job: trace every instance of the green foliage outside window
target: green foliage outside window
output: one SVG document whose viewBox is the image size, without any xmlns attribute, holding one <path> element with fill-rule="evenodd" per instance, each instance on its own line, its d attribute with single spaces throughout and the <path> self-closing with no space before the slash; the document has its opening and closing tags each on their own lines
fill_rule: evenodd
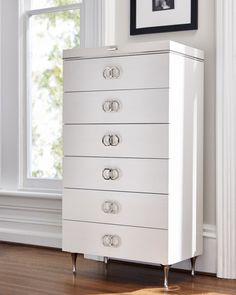
<svg viewBox="0 0 236 295">
<path fill-rule="evenodd" d="M 31 176 L 41 178 L 62 178 L 62 122 L 63 86 L 62 63 L 62 50 L 80 46 L 80 14 L 79 10 L 68 10 L 68 11 L 48 13 L 31 16 L 31 91 L 30 95 L 31 99 Z M 50 3 L 54 6 L 71 4 L 74 1 L 68 0 L 51 0 Z"/>
</svg>

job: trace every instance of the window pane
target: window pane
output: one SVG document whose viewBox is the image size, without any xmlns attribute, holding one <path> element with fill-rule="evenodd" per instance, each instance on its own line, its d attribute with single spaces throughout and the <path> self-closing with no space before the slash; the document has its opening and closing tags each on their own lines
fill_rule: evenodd
<svg viewBox="0 0 236 295">
<path fill-rule="evenodd" d="M 30 81 L 29 89 L 30 107 L 30 144 L 29 148 L 30 154 L 30 163 L 28 163 L 28 173 L 30 177 L 47 178 L 62 178 L 62 99 L 63 95 L 62 74 L 62 50 L 80 46 L 80 10 L 75 10 L 37 15 L 30 18 Z"/>
<path fill-rule="evenodd" d="M 78 3 L 82 2 L 79 0 L 31 0 L 31 9 L 38 9 L 51 7 L 67 5 Z"/>
</svg>

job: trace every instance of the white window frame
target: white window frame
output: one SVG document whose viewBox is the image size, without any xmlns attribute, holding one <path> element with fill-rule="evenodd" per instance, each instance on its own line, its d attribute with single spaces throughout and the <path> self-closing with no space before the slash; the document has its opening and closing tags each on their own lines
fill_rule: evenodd
<svg viewBox="0 0 236 295">
<path fill-rule="evenodd" d="M 2 28 L 0 25 L 0 115 L 2 112 L 2 107 L 1 109 L 2 99 L 2 84 L 1 86 L 2 78 Z M 0 144 L 0 178 L 0 188 L 1 190 L 2 182 L 2 144 Z M 2 24 L 2 3 L 0 0 L 0 24 Z M 2 123 L 0 119 L 0 142 L 2 142 Z"/>
<path fill-rule="evenodd" d="M 65 6 L 33 10 L 29 10 L 30 5 L 30 0 L 19 0 L 20 24 L 20 28 L 19 33 L 20 37 L 19 46 L 19 91 L 20 95 L 19 126 L 19 145 L 20 149 L 19 162 L 19 189 L 34 191 L 51 191 L 51 190 L 59 192 L 62 190 L 62 180 L 33 178 L 28 176 L 28 170 L 30 158 L 29 152 L 31 143 L 30 136 L 31 131 L 29 123 L 30 121 L 30 104 L 29 93 L 27 85 L 29 78 L 28 62 L 29 35 L 28 37 L 29 29 L 29 21 L 31 16 L 43 13 L 57 12 L 59 11 L 79 8 L 81 12 L 81 25 L 80 29 L 81 35 L 81 47 L 96 47 L 101 46 L 105 43 L 104 24 L 103 20 L 104 10 L 106 6 L 104 2 L 112 0 L 82 0 L 77 4 L 73 4 Z"/>
</svg>

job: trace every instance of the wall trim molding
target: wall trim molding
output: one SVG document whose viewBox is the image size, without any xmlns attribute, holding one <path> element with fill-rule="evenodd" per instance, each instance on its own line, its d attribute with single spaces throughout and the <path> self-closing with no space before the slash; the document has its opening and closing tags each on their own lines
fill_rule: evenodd
<svg viewBox="0 0 236 295">
<path fill-rule="evenodd" d="M 58 199 L 58 200 L 62 199 L 62 193 L 42 192 L 37 191 L 21 190 L 6 190 L 0 189 L 0 196 L 16 197 L 17 196 L 27 198 L 33 198 L 50 199 Z"/>
<path fill-rule="evenodd" d="M 0 190 L 0 240 L 4 241 L 51 247 L 61 248 L 62 243 L 61 239 L 62 227 L 62 203 L 61 194 L 35 192 L 15 191 L 6 191 Z"/>
<path fill-rule="evenodd" d="M 217 209 L 217 276 L 221 278 L 236 279 L 236 186 L 236 98 L 236 87 L 235 85 L 236 75 L 236 5 L 235 0 L 216 0 L 216 25 L 217 47 L 217 88 L 216 111 L 216 165 L 217 169 L 216 173 Z"/>
<path fill-rule="evenodd" d="M 209 273 L 216 274 L 217 268 L 217 263 L 216 259 L 217 255 L 217 249 L 216 230 L 216 226 L 214 225 L 204 224 L 203 229 L 203 255 L 197 258 L 196 265 L 196 271 L 202 272 L 205 273 Z M 191 261 L 187 260 L 180 263 L 173 265 L 173 268 L 189 270 L 191 269 L 190 262 Z"/>
</svg>

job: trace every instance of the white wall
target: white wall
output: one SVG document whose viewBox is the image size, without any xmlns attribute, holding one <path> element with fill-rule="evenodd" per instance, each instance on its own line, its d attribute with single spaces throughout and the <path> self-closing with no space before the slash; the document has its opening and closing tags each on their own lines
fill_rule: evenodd
<svg viewBox="0 0 236 295">
<path fill-rule="evenodd" d="M 61 247 L 61 206 L 61 194 L 49 194 L 26 192 L 18 192 L 19 174 L 19 76 L 19 50 L 18 50 L 20 34 L 19 33 L 19 21 L 18 0 L 0 0 L 0 80 L 0 139 L 1 141 L 0 148 L 1 155 L 0 160 L 1 170 L 0 211 L 0 240 L 5 241 L 16 242 L 39 245 L 57 247 Z"/>
<path fill-rule="evenodd" d="M 1 68 L 1 141 L 1 147 L 2 151 L 1 164 L 1 186 L 7 189 L 15 189 L 18 182 L 18 107 L 18 50 L 17 52 L 18 44 L 18 0 L 1 0 Z"/>
<path fill-rule="evenodd" d="M 17 192 L 18 176 L 18 135 L 19 131 L 18 118 L 18 42 L 20 37 L 18 30 L 18 0 L 0 0 L 0 35 L 2 36 L 0 54 L 2 66 L 0 74 L 2 85 L 0 89 L 2 113 L 0 119 L 2 150 L 0 163 L 2 167 L 2 188 L 8 191 L 0 191 L 0 240 L 27 243 L 57 247 L 61 246 L 61 195 Z M 199 30 L 195 31 L 148 35 L 129 37 L 129 0 L 116 0 L 116 17 L 115 36 L 116 44 L 165 39 L 172 39 L 206 50 L 206 73 L 205 112 L 205 205 L 204 218 L 205 224 L 215 224 L 215 105 L 215 44 L 214 21 L 214 0 L 200 0 Z M 216 260 L 215 256 L 216 250 L 215 230 L 214 226 L 205 225 L 204 230 L 204 242 L 205 254 L 199 259 L 198 270 L 210 272 L 216 272 Z M 190 262 L 186 262 L 178 267 L 188 267 Z"/>
<path fill-rule="evenodd" d="M 215 176 L 215 104 L 216 82 L 215 73 L 216 69 L 215 62 L 216 49 L 215 40 L 215 0 L 199 0 L 199 29 L 196 31 L 188 31 L 168 33 L 150 34 L 134 36 L 129 36 L 130 18 L 130 0 L 116 0 L 116 21 L 115 36 L 116 44 L 122 44 L 128 42 L 140 42 L 171 39 L 197 48 L 203 49 L 206 55 L 205 64 L 205 123 L 204 152 L 205 152 L 204 161 L 204 224 L 215 224 L 216 217 L 215 215 L 216 209 Z"/>
</svg>

